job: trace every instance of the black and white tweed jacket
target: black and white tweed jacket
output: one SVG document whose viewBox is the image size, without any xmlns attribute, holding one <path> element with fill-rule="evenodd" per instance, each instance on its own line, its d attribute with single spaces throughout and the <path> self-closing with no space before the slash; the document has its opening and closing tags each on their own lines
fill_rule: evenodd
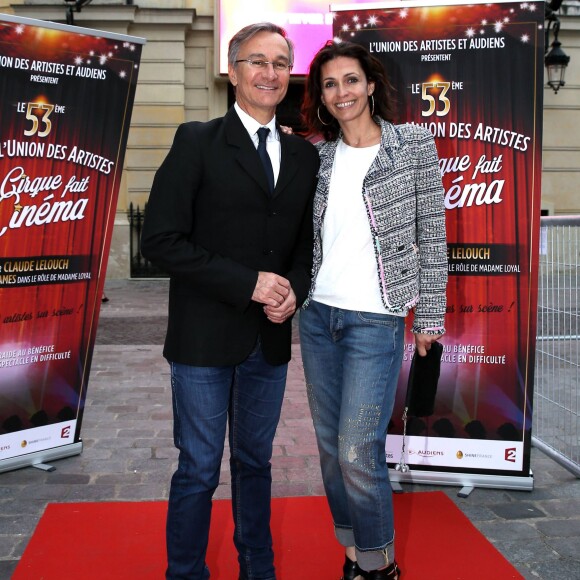
<svg viewBox="0 0 580 580">
<path fill-rule="evenodd" d="M 447 259 L 444 195 L 434 138 L 426 128 L 411 124 L 395 125 L 380 119 L 381 141 L 379 151 L 363 181 L 362 195 L 367 212 L 369 224 L 374 242 L 378 281 L 383 303 L 388 313 L 401 313 L 413 307 L 414 311 L 413 333 L 441 334 L 445 332 L 444 319 L 446 305 Z M 338 141 L 317 143 L 321 162 L 318 175 L 318 184 L 314 201 L 314 253 L 311 290 L 302 308 L 307 308 L 312 295 L 322 260 L 322 244 L 321 231 L 328 200 L 331 174 Z"/>
</svg>

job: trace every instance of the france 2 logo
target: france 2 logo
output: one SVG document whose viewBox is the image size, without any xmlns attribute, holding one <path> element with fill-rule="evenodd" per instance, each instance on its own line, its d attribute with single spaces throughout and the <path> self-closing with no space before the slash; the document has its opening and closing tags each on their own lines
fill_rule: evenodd
<svg viewBox="0 0 580 580">
<path fill-rule="evenodd" d="M 506 448 L 505 451 L 504 457 L 505 461 L 514 462 L 516 462 L 516 448 Z"/>
<path fill-rule="evenodd" d="M 66 426 L 61 429 L 61 438 L 70 438 L 71 434 L 71 429 L 70 425 L 68 426 Z"/>
</svg>

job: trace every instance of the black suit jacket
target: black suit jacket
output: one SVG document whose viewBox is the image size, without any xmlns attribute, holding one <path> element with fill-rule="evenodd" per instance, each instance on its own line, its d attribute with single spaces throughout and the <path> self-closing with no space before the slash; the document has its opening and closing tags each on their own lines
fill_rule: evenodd
<svg viewBox="0 0 580 580">
<path fill-rule="evenodd" d="M 262 305 L 251 301 L 259 271 L 273 272 L 288 278 L 300 305 L 306 297 L 310 286 L 312 259 L 312 201 L 319 161 L 315 146 L 299 137 L 280 132 L 281 148 L 280 172 L 273 197 L 269 195 L 266 177 L 255 146 L 233 107 L 224 117 L 204 123 L 196 122 L 185 123 L 178 128 L 170 151 L 155 176 L 147 208 L 141 239 L 141 254 L 170 274 L 170 288 L 168 327 L 163 356 L 173 362 L 201 366 L 236 365 L 248 356 L 260 335 L 264 355 L 270 364 L 284 364 L 290 359 L 291 320 L 276 325 L 267 320 Z"/>
</svg>

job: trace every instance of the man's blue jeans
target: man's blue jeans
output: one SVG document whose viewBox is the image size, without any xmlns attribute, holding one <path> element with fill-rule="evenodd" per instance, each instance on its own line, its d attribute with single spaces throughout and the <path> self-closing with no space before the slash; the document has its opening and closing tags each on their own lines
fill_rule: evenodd
<svg viewBox="0 0 580 580">
<path fill-rule="evenodd" d="M 206 580 L 210 576 L 205 561 L 209 533 L 212 497 L 218 485 L 227 424 L 229 428 L 230 461 L 235 545 L 238 551 L 241 579 L 275 579 L 270 521 L 271 477 L 271 461 L 273 441 L 280 415 L 288 365 L 273 366 L 266 362 L 258 342 L 256 348 L 246 360 L 236 366 L 214 367 L 197 367 L 170 362 L 174 419 L 174 442 L 180 452 L 178 467 L 171 480 L 167 524 L 168 579 Z"/>
<path fill-rule="evenodd" d="M 385 440 L 394 402 L 404 345 L 404 318 L 385 314 L 377 314 L 340 309 L 312 301 L 306 310 L 300 312 L 300 341 L 310 406 L 318 444 L 324 485 L 334 522 L 336 538 L 344 547 L 355 546 L 359 565 L 366 570 L 374 570 L 389 564 L 394 560 L 394 525 L 392 495 L 385 455 Z"/>
</svg>

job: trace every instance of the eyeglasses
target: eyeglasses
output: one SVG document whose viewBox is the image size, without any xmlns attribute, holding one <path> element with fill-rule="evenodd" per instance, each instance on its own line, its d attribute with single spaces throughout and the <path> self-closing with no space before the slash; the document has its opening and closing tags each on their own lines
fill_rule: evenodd
<svg viewBox="0 0 580 580">
<path fill-rule="evenodd" d="M 277 61 L 275 62 L 258 59 L 240 59 L 233 62 L 238 63 L 244 62 L 249 64 L 253 68 L 260 70 L 265 70 L 270 63 L 276 72 L 292 71 L 293 65 L 283 61 Z"/>
</svg>

